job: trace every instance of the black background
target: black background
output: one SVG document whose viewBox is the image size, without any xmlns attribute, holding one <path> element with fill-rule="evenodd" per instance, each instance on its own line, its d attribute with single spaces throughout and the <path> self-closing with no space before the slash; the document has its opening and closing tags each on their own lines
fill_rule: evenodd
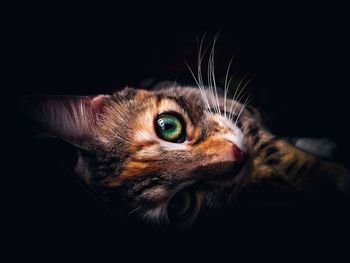
<svg viewBox="0 0 350 263">
<path fill-rule="evenodd" d="M 37 127 L 27 118 L 19 106 L 20 96 L 32 94 L 86 94 L 107 93 L 127 85 L 138 85 L 142 80 L 152 77 L 158 79 L 191 78 L 183 69 L 183 61 L 193 59 L 197 47 L 196 36 L 200 37 L 206 32 L 209 39 L 220 30 L 218 47 L 224 50 L 222 60 L 236 52 L 238 58 L 234 67 L 238 72 L 259 73 L 252 83 L 255 101 L 274 113 L 272 127 L 276 133 L 288 136 L 328 137 L 339 145 L 338 159 L 348 165 L 348 99 L 349 43 L 348 39 L 349 21 L 345 8 L 337 5 L 284 3 L 276 4 L 236 3 L 224 4 L 214 3 L 191 5 L 178 2 L 165 2 L 158 5 L 139 4 L 102 6 L 84 4 L 72 5 L 19 4 L 3 8 L 1 36 L 1 128 L 3 144 L 1 181 L 3 232 L 6 250 L 13 256 L 48 256 L 52 258 L 61 255 L 114 255 L 116 260 L 123 254 L 156 256 L 161 251 L 169 249 L 168 257 L 191 251 L 200 255 L 207 251 L 214 251 L 216 256 L 227 253 L 249 255 L 254 251 L 260 255 L 275 255 L 277 251 L 292 255 L 302 250 L 314 255 L 323 255 L 332 247 L 337 249 L 336 256 L 345 248 L 349 235 L 347 207 L 324 203 L 309 207 L 302 215 L 273 217 L 255 213 L 253 218 L 229 222 L 225 221 L 225 228 L 218 227 L 221 223 L 195 232 L 182 234 L 176 237 L 125 231 L 108 211 L 58 162 L 43 151 L 41 145 L 31 137 Z M 225 65 L 218 66 L 219 74 L 225 69 Z"/>
</svg>

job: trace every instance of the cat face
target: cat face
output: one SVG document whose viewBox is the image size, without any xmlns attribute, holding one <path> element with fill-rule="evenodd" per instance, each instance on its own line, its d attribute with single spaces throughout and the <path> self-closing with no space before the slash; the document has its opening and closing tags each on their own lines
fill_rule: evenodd
<svg viewBox="0 0 350 263">
<path fill-rule="evenodd" d="M 233 199 L 235 190 L 247 175 L 248 163 L 248 151 L 238 118 L 239 112 L 245 114 L 243 106 L 237 102 L 225 100 L 219 96 L 213 107 L 205 107 L 205 97 L 199 89 L 178 87 L 170 90 L 148 91 L 127 88 L 110 96 L 104 95 L 89 97 L 62 96 L 56 97 L 31 97 L 25 100 L 23 105 L 40 124 L 54 134 L 75 145 L 79 150 L 79 158 L 75 170 L 87 184 L 101 192 L 117 192 L 122 200 L 127 200 L 123 205 L 124 214 L 136 216 L 147 222 L 176 226 L 186 226 L 191 224 L 201 215 L 212 209 L 225 205 Z M 222 113 L 223 108 L 228 109 Z"/>
</svg>

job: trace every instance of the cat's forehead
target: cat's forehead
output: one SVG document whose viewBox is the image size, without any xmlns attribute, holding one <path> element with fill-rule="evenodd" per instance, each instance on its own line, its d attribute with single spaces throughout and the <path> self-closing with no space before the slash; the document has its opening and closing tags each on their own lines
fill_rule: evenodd
<svg viewBox="0 0 350 263">
<path fill-rule="evenodd" d="M 168 111 L 175 111 L 185 115 L 190 119 L 192 123 L 196 123 L 201 120 L 203 113 L 203 108 L 201 104 L 195 103 L 187 96 L 184 94 L 179 94 L 175 93 L 170 90 L 151 91 L 140 89 L 133 89 L 127 88 L 119 92 L 114 94 L 114 97 L 117 102 L 121 101 L 129 104 L 129 109 L 130 113 L 137 111 L 142 112 L 147 111 L 156 111 L 160 113 Z"/>
</svg>

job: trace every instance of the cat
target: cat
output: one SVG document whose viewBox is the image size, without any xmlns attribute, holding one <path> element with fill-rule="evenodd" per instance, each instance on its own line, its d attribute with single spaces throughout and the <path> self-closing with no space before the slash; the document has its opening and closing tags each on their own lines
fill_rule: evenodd
<svg viewBox="0 0 350 263">
<path fill-rule="evenodd" d="M 349 190 L 349 172 L 345 167 L 300 149 L 290 142 L 272 134 L 265 128 L 257 111 L 252 107 L 234 100 L 227 99 L 226 95 L 219 94 L 218 90 L 174 85 L 151 91 L 127 87 L 111 95 L 83 96 L 29 96 L 23 100 L 22 105 L 26 112 L 44 128 L 56 136 L 74 145 L 78 149 L 79 155 L 75 170 L 76 174 L 91 188 L 108 200 L 117 197 L 122 204 L 118 208 L 121 217 L 134 216 L 147 224 L 153 224 L 175 228 L 191 227 L 199 218 L 208 214 L 212 210 L 224 208 L 237 199 L 241 191 L 259 183 L 269 181 L 280 191 L 294 191 L 313 196 L 322 195 L 324 189 L 332 189 L 339 194 L 347 194 Z"/>
</svg>

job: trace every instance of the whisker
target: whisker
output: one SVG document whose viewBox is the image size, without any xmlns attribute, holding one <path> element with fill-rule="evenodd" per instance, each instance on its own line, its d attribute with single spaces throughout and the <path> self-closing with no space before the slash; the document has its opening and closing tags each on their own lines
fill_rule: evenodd
<svg viewBox="0 0 350 263">
<path fill-rule="evenodd" d="M 173 93 L 174 93 L 175 84 L 177 83 L 177 79 L 176 78 L 173 82 L 172 87 L 171 85 L 170 92 Z"/>
<path fill-rule="evenodd" d="M 208 86 L 210 94 L 210 98 L 211 104 L 213 107 L 215 113 L 217 113 L 217 109 L 214 98 L 214 94 L 213 87 L 211 69 L 212 66 L 211 61 L 211 57 L 212 53 L 211 52 L 208 59 L 207 74 L 207 78 Z"/>
<path fill-rule="evenodd" d="M 236 95 L 238 91 L 239 90 L 241 85 L 243 81 L 247 76 L 247 73 L 241 80 L 238 84 L 238 86 L 237 86 L 233 96 L 232 99 L 232 101 L 236 102 L 235 101 L 237 100 Z M 233 104 L 235 103 L 232 103 L 230 109 L 230 113 L 229 118 L 231 118 L 232 111 L 233 109 Z M 233 112 L 235 112 L 235 111 L 237 104 L 235 104 L 235 107 Z M 238 93 L 238 95 L 237 98 L 239 95 Z"/>
<path fill-rule="evenodd" d="M 235 126 L 236 126 L 241 114 L 242 114 L 243 111 L 251 100 L 251 92 L 247 97 L 244 103 L 243 104 L 241 109 L 238 115 L 237 114 L 237 118 L 235 122 Z"/>
<path fill-rule="evenodd" d="M 205 37 L 205 33 L 202 38 L 201 42 L 199 46 L 198 55 L 198 61 L 197 65 L 198 77 L 199 82 L 204 88 L 204 85 L 202 77 L 201 69 L 202 61 L 209 47 L 209 45 L 206 47 L 202 55 L 202 50 L 203 44 Z"/>
<path fill-rule="evenodd" d="M 230 79 L 229 78 L 229 83 L 227 82 L 228 80 L 228 76 L 230 69 L 232 63 L 234 58 L 235 58 L 235 53 L 231 58 L 229 62 L 225 77 L 224 88 L 224 116 L 226 117 L 227 113 L 226 115 L 226 104 L 228 89 L 229 85 L 232 79 L 232 75 Z"/>
<path fill-rule="evenodd" d="M 210 112 L 212 114 L 213 114 L 211 110 L 210 105 L 208 101 L 207 97 L 203 89 L 204 89 L 198 81 L 195 76 L 192 70 L 189 65 L 188 65 L 186 61 L 185 63 L 189 70 L 196 83 L 200 90 L 202 97 L 204 101 L 205 105 Z"/>
<path fill-rule="evenodd" d="M 217 109 L 215 106 L 214 94 L 213 89 L 212 76 L 211 72 L 212 68 L 211 60 L 212 54 L 212 50 L 210 54 L 209 54 L 207 70 L 207 74 L 208 90 L 208 94 L 210 98 L 210 109 L 212 109 L 212 104 L 214 107 L 214 112 L 217 113 Z M 198 63 L 198 77 L 200 78 L 200 82 L 204 88 L 201 70 L 201 67 L 202 61 L 210 45 L 211 44 L 208 44 L 203 53 L 202 55 L 201 52 L 203 41 L 200 46 L 199 52 Z M 211 42 L 214 44 L 215 39 Z M 208 101 L 209 103 L 209 99 L 207 99 Z M 207 93 L 204 94 L 207 95 Z"/>
<path fill-rule="evenodd" d="M 256 72 L 244 85 L 241 90 L 237 96 L 238 97 L 234 99 L 238 101 L 242 98 L 243 98 L 246 93 L 245 91 L 244 95 L 243 93 L 240 99 L 240 95 L 245 89 L 251 81 L 255 78 L 256 74 Z M 246 78 L 247 74 L 246 74 L 244 78 Z M 235 107 L 236 109 L 237 104 L 236 103 Z M 235 111 L 235 109 L 233 110 Z"/>
<path fill-rule="evenodd" d="M 219 102 L 217 91 L 217 89 L 215 77 L 215 46 L 218 36 L 218 34 L 216 34 L 214 38 L 210 55 L 209 59 L 211 67 L 210 68 L 211 70 L 210 75 L 211 73 L 211 78 L 213 87 L 214 95 L 215 95 L 217 112 L 221 115 L 220 107 Z"/>
<path fill-rule="evenodd" d="M 203 43 L 205 38 L 206 33 L 205 33 L 202 38 L 201 42 L 199 46 L 198 57 L 197 70 L 198 78 L 200 86 L 202 97 L 205 97 L 205 99 L 207 103 L 211 114 L 213 114 L 211 110 L 211 106 L 210 106 L 208 98 L 205 90 L 204 89 L 205 86 L 203 82 L 202 73 L 201 68 L 202 70 L 202 62 L 205 55 L 209 47 L 209 44 L 204 50 L 202 54 Z"/>
<path fill-rule="evenodd" d="M 212 90 L 211 79 L 211 75 L 209 74 L 210 68 L 209 61 L 208 59 L 207 74 L 207 83 L 209 91 L 210 101 L 211 106 L 213 104 L 212 101 L 213 103 L 212 94 Z M 216 113 L 215 109 L 214 107 L 214 112 Z"/>
<path fill-rule="evenodd" d="M 209 46 L 207 46 L 203 52 L 202 54 L 203 43 L 205 38 L 205 34 L 204 34 L 200 43 L 199 42 L 198 37 L 197 40 L 199 44 L 198 56 L 197 67 L 197 71 L 198 77 L 196 78 L 195 79 L 194 74 L 190 68 L 190 70 L 193 77 L 194 77 L 197 84 L 200 90 L 201 94 L 202 97 L 205 103 L 208 110 L 209 110 L 210 114 L 213 114 L 207 95 L 203 81 L 201 69 L 202 61 Z"/>
</svg>

